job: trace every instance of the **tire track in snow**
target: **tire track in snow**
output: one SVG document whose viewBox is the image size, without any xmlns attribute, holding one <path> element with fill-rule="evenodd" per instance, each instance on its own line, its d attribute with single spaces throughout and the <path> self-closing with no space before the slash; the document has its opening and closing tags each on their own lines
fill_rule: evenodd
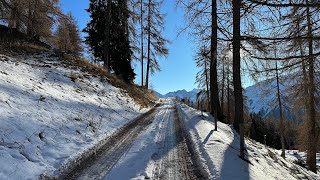
<svg viewBox="0 0 320 180">
<path fill-rule="evenodd" d="M 151 179 L 172 179 L 176 180 L 185 179 L 187 180 L 202 179 L 197 177 L 197 174 L 190 154 L 188 148 L 178 116 L 177 110 L 173 102 L 171 101 L 165 103 L 155 112 L 150 113 L 134 123 L 123 129 L 108 140 L 104 146 L 104 149 L 90 160 L 73 171 L 59 179 L 78 179 L 82 180 L 89 179 L 103 179 L 117 163 L 122 158 L 127 154 L 139 134 L 153 121 L 160 122 L 158 126 L 158 131 L 155 137 L 155 141 L 158 147 L 155 151 L 151 158 L 151 162 L 154 166 L 152 172 Z"/>
<path fill-rule="evenodd" d="M 177 180 L 181 179 L 186 180 L 198 179 L 195 170 L 192 160 L 188 151 L 187 145 L 183 135 L 182 129 L 178 118 L 178 114 L 174 104 L 172 102 L 168 105 L 166 105 L 166 110 L 161 123 L 161 128 L 158 134 L 158 139 L 159 145 L 158 152 L 155 152 L 154 159 L 154 164 L 153 177 L 150 179 L 172 179 Z"/>
<path fill-rule="evenodd" d="M 133 121 L 122 128 L 116 133 L 105 141 L 104 145 L 95 149 L 90 152 L 89 151 L 90 155 L 85 154 L 86 159 L 81 159 L 80 162 L 69 167 L 61 173 L 60 177 L 56 177 L 51 179 L 66 179 L 70 180 L 75 179 L 83 180 L 88 179 L 101 179 L 107 174 L 123 155 L 129 150 L 132 143 L 141 131 L 152 122 L 153 118 L 157 115 L 155 112 L 158 106 L 157 106 L 151 110 Z"/>
<path fill-rule="evenodd" d="M 163 132 L 167 129 L 166 126 L 166 122 L 168 121 L 165 121 L 168 114 L 168 108 L 166 108 L 159 127 L 160 130 L 158 132 L 156 138 L 157 136 L 157 143 L 159 143 L 159 146 L 160 152 L 155 153 L 153 156 L 153 158 L 157 158 L 161 155 L 164 154 L 163 149 L 164 151 L 164 146 L 165 146 L 163 142 L 164 142 L 165 132 Z M 153 178 L 151 179 L 158 179 L 158 177 L 160 177 L 162 163 L 162 159 L 161 158 L 157 161 L 156 162 L 156 166 L 154 166 L 153 174 Z"/>
</svg>

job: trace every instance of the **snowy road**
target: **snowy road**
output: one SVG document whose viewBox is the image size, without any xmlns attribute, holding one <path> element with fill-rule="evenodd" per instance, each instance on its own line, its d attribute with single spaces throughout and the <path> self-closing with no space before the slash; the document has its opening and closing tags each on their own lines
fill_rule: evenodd
<svg viewBox="0 0 320 180">
<path fill-rule="evenodd" d="M 186 143 L 182 135 L 182 130 L 179 121 L 176 109 L 171 101 L 162 108 L 163 115 L 158 117 L 155 121 L 160 123 L 160 128 L 156 135 L 156 141 L 158 144 L 158 150 L 153 155 L 152 160 L 153 158 L 154 167 L 152 171 L 152 179 L 196 179 L 194 168 L 192 167 L 192 163 L 187 147 Z"/>
<path fill-rule="evenodd" d="M 93 160 L 89 162 L 85 167 L 81 167 L 66 177 L 66 179 L 111 179 L 115 180 L 120 179 L 191 179 L 199 179 L 197 171 L 192 162 L 184 137 L 174 102 L 166 99 L 156 111 L 149 114 L 121 132 L 117 134 L 108 142 L 105 150 Z"/>
</svg>

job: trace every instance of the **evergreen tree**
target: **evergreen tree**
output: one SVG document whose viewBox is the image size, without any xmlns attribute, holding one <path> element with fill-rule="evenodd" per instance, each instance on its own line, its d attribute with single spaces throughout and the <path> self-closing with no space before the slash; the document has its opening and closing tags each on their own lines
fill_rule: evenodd
<svg viewBox="0 0 320 180">
<path fill-rule="evenodd" d="M 120 77 L 127 82 L 133 82 L 135 74 L 131 66 L 131 60 L 133 52 L 132 52 L 130 44 L 129 37 L 128 23 L 129 13 L 127 5 L 127 0 L 90 0 L 90 6 L 88 10 L 92 19 L 88 24 L 84 31 L 88 33 L 85 42 L 89 47 L 94 57 L 101 61 L 108 57 L 108 61 L 104 62 L 106 68 L 111 70 L 116 75 Z M 109 15 L 109 10 L 111 11 Z"/>
<path fill-rule="evenodd" d="M 131 82 L 134 80 L 135 74 L 131 66 L 131 57 L 133 53 L 131 49 L 129 40 L 128 23 L 128 12 L 126 2 L 127 4 L 127 0 L 119 0 L 117 3 L 113 4 L 111 14 L 111 19 L 110 40 L 111 44 L 110 45 L 110 64 L 116 75 L 120 77 L 127 82 Z"/>
<path fill-rule="evenodd" d="M 102 61 L 103 55 L 105 35 L 104 33 L 105 27 L 106 16 L 104 16 L 106 12 L 106 5 L 102 2 L 98 0 L 90 0 L 90 4 L 88 9 L 87 10 L 90 14 L 91 20 L 87 25 L 87 26 L 83 31 L 87 33 L 88 35 L 89 36 L 85 37 L 85 42 L 88 46 L 89 47 L 89 51 L 93 54 L 94 58 L 98 61 Z"/>
</svg>

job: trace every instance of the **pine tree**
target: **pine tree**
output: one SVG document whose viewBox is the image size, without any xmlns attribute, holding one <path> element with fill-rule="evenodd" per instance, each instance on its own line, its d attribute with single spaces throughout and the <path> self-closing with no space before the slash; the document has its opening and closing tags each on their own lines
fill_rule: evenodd
<svg viewBox="0 0 320 180">
<path fill-rule="evenodd" d="M 153 73 L 160 70 L 160 67 L 157 58 L 159 56 L 165 56 L 169 54 L 168 50 L 166 46 L 169 41 L 163 37 L 162 32 L 164 28 L 164 15 L 160 12 L 163 1 L 161 0 L 148 0 L 148 2 L 147 9 L 148 7 L 146 19 L 147 25 L 146 31 L 147 37 L 147 62 L 146 79 L 145 83 L 146 89 L 148 89 L 149 83 L 149 78 L 150 72 Z"/>
<path fill-rule="evenodd" d="M 102 61 L 103 59 L 104 48 L 105 38 L 106 40 L 105 34 L 106 10 L 105 1 L 94 0 L 90 0 L 89 9 L 88 7 L 87 12 L 90 14 L 91 20 L 87 25 L 83 32 L 85 32 L 89 35 L 85 37 L 85 42 L 88 46 L 89 50 L 97 61 Z"/>
<path fill-rule="evenodd" d="M 270 40 L 276 40 L 281 42 L 285 41 L 297 45 L 296 48 L 290 48 L 294 51 L 288 53 L 289 56 L 282 58 L 274 58 L 271 60 L 280 60 L 288 62 L 285 68 L 292 68 L 295 72 L 297 64 L 302 66 L 303 80 L 307 87 L 302 89 L 305 94 L 304 109 L 307 117 L 305 120 L 304 124 L 306 128 L 306 132 L 307 159 L 307 163 L 309 167 L 313 172 L 317 173 L 316 164 L 316 157 L 318 133 L 316 127 L 316 102 L 316 84 L 315 71 L 316 57 L 320 54 L 313 52 L 318 49 L 316 41 L 319 39 L 318 33 L 319 34 L 318 28 L 316 28 L 316 22 L 319 21 L 319 2 L 307 0 L 295 1 L 278 1 L 280 2 L 248 0 L 257 5 L 275 9 L 275 11 L 282 12 L 282 9 L 291 8 L 292 12 L 290 16 L 293 20 L 285 19 L 286 26 L 291 26 L 297 22 L 299 22 L 297 28 L 290 28 L 289 33 L 285 32 L 281 38 L 263 38 Z M 296 51 L 297 47 L 301 49 L 300 54 Z M 262 58 L 266 59 L 270 60 L 270 58 Z M 306 51 L 304 54 L 304 47 Z M 280 24 L 280 27 L 284 25 Z"/>
<path fill-rule="evenodd" d="M 84 31 L 88 33 L 85 42 L 89 46 L 90 50 L 97 59 L 101 61 L 105 60 L 105 57 L 108 56 L 109 60 L 104 62 L 107 69 L 110 67 L 110 69 L 114 74 L 118 76 L 128 83 L 132 83 L 134 79 L 135 75 L 131 66 L 131 61 L 133 52 L 130 45 L 129 36 L 129 27 L 128 23 L 129 13 L 127 4 L 127 0 L 116 0 L 112 1 L 108 0 L 91 0 L 89 9 L 87 11 L 89 12 L 92 19 L 88 24 Z M 108 53 L 105 52 L 107 47 Z M 111 11 L 109 15 L 109 10 Z"/>
<path fill-rule="evenodd" d="M 129 82 L 133 82 L 135 75 L 131 66 L 131 61 L 132 51 L 129 43 L 128 20 L 128 16 L 129 16 L 127 8 L 127 0 L 119 0 L 118 3 L 112 6 L 111 30 L 110 35 L 111 33 L 110 42 L 111 42 L 110 59 L 111 60 L 110 64 L 116 75 L 120 76 L 124 80 L 129 83 Z"/>
</svg>

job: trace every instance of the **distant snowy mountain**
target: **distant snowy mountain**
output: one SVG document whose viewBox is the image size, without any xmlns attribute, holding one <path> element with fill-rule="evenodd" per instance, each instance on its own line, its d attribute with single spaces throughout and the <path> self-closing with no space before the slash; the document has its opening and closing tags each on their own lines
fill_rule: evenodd
<svg viewBox="0 0 320 180">
<path fill-rule="evenodd" d="M 252 86 L 246 88 L 244 92 L 244 97 L 245 95 L 246 100 L 245 102 L 249 112 L 251 113 L 258 114 L 263 118 L 268 118 L 266 117 L 275 118 L 280 118 L 280 112 L 277 99 L 276 83 L 276 79 L 270 79 L 268 80 L 262 81 Z M 287 101 L 285 97 L 288 96 L 288 89 L 285 89 L 284 85 L 280 85 L 281 96 L 283 107 L 283 113 L 285 117 L 289 120 L 295 120 L 296 118 L 293 112 L 292 111 L 292 105 Z M 288 86 L 290 82 L 285 82 L 285 86 Z"/>
<path fill-rule="evenodd" d="M 273 118 L 277 118 L 276 119 L 280 117 L 280 113 L 277 99 L 276 86 L 276 79 L 270 79 L 268 80 L 262 81 L 252 86 L 245 88 L 244 93 L 245 99 L 245 103 L 250 113 L 259 114 L 263 119 L 268 117 Z M 194 103 L 196 100 L 196 95 L 201 89 L 194 89 L 191 91 L 187 91 L 185 89 L 171 92 L 163 95 L 157 92 L 154 93 L 160 98 L 164 98 L 175 97 L 184 98 L 189 97 Z M 288 96 L 288 92 L 283 85 L 280 85 L 280 89 L 282 94 L 283 113 L 285 117 L 289 120 L 295 120 L 296 118 L 292 110 L 292 106 L 289 102 L 285 101 L 285 96 Z M 289 82 L 285 82 L 285 86 L 289 86 Z"/>
<path fill-rule="evenodd" d="M 163 95 L 160 93 L 156 91 L 154 91 L 155 96 L 157 96 L 159 98 L 163 98 Z"/>
<path fill-rule="evenodd" d="M 164 95 L 161 94 L 157 92 L 154 93 L 160 98 L 165 98 L 174 97 L 178 97 L 182 99 L 183 98 L 190 98 L 194 103 L 196 100 L 196 94 L 201 90 L 199 89 L 194 89 L 190 91 L 186 91 L 184 88 L 183 90 L 173 91 L 175 92 L 170 92 Z"/>
</svg>

